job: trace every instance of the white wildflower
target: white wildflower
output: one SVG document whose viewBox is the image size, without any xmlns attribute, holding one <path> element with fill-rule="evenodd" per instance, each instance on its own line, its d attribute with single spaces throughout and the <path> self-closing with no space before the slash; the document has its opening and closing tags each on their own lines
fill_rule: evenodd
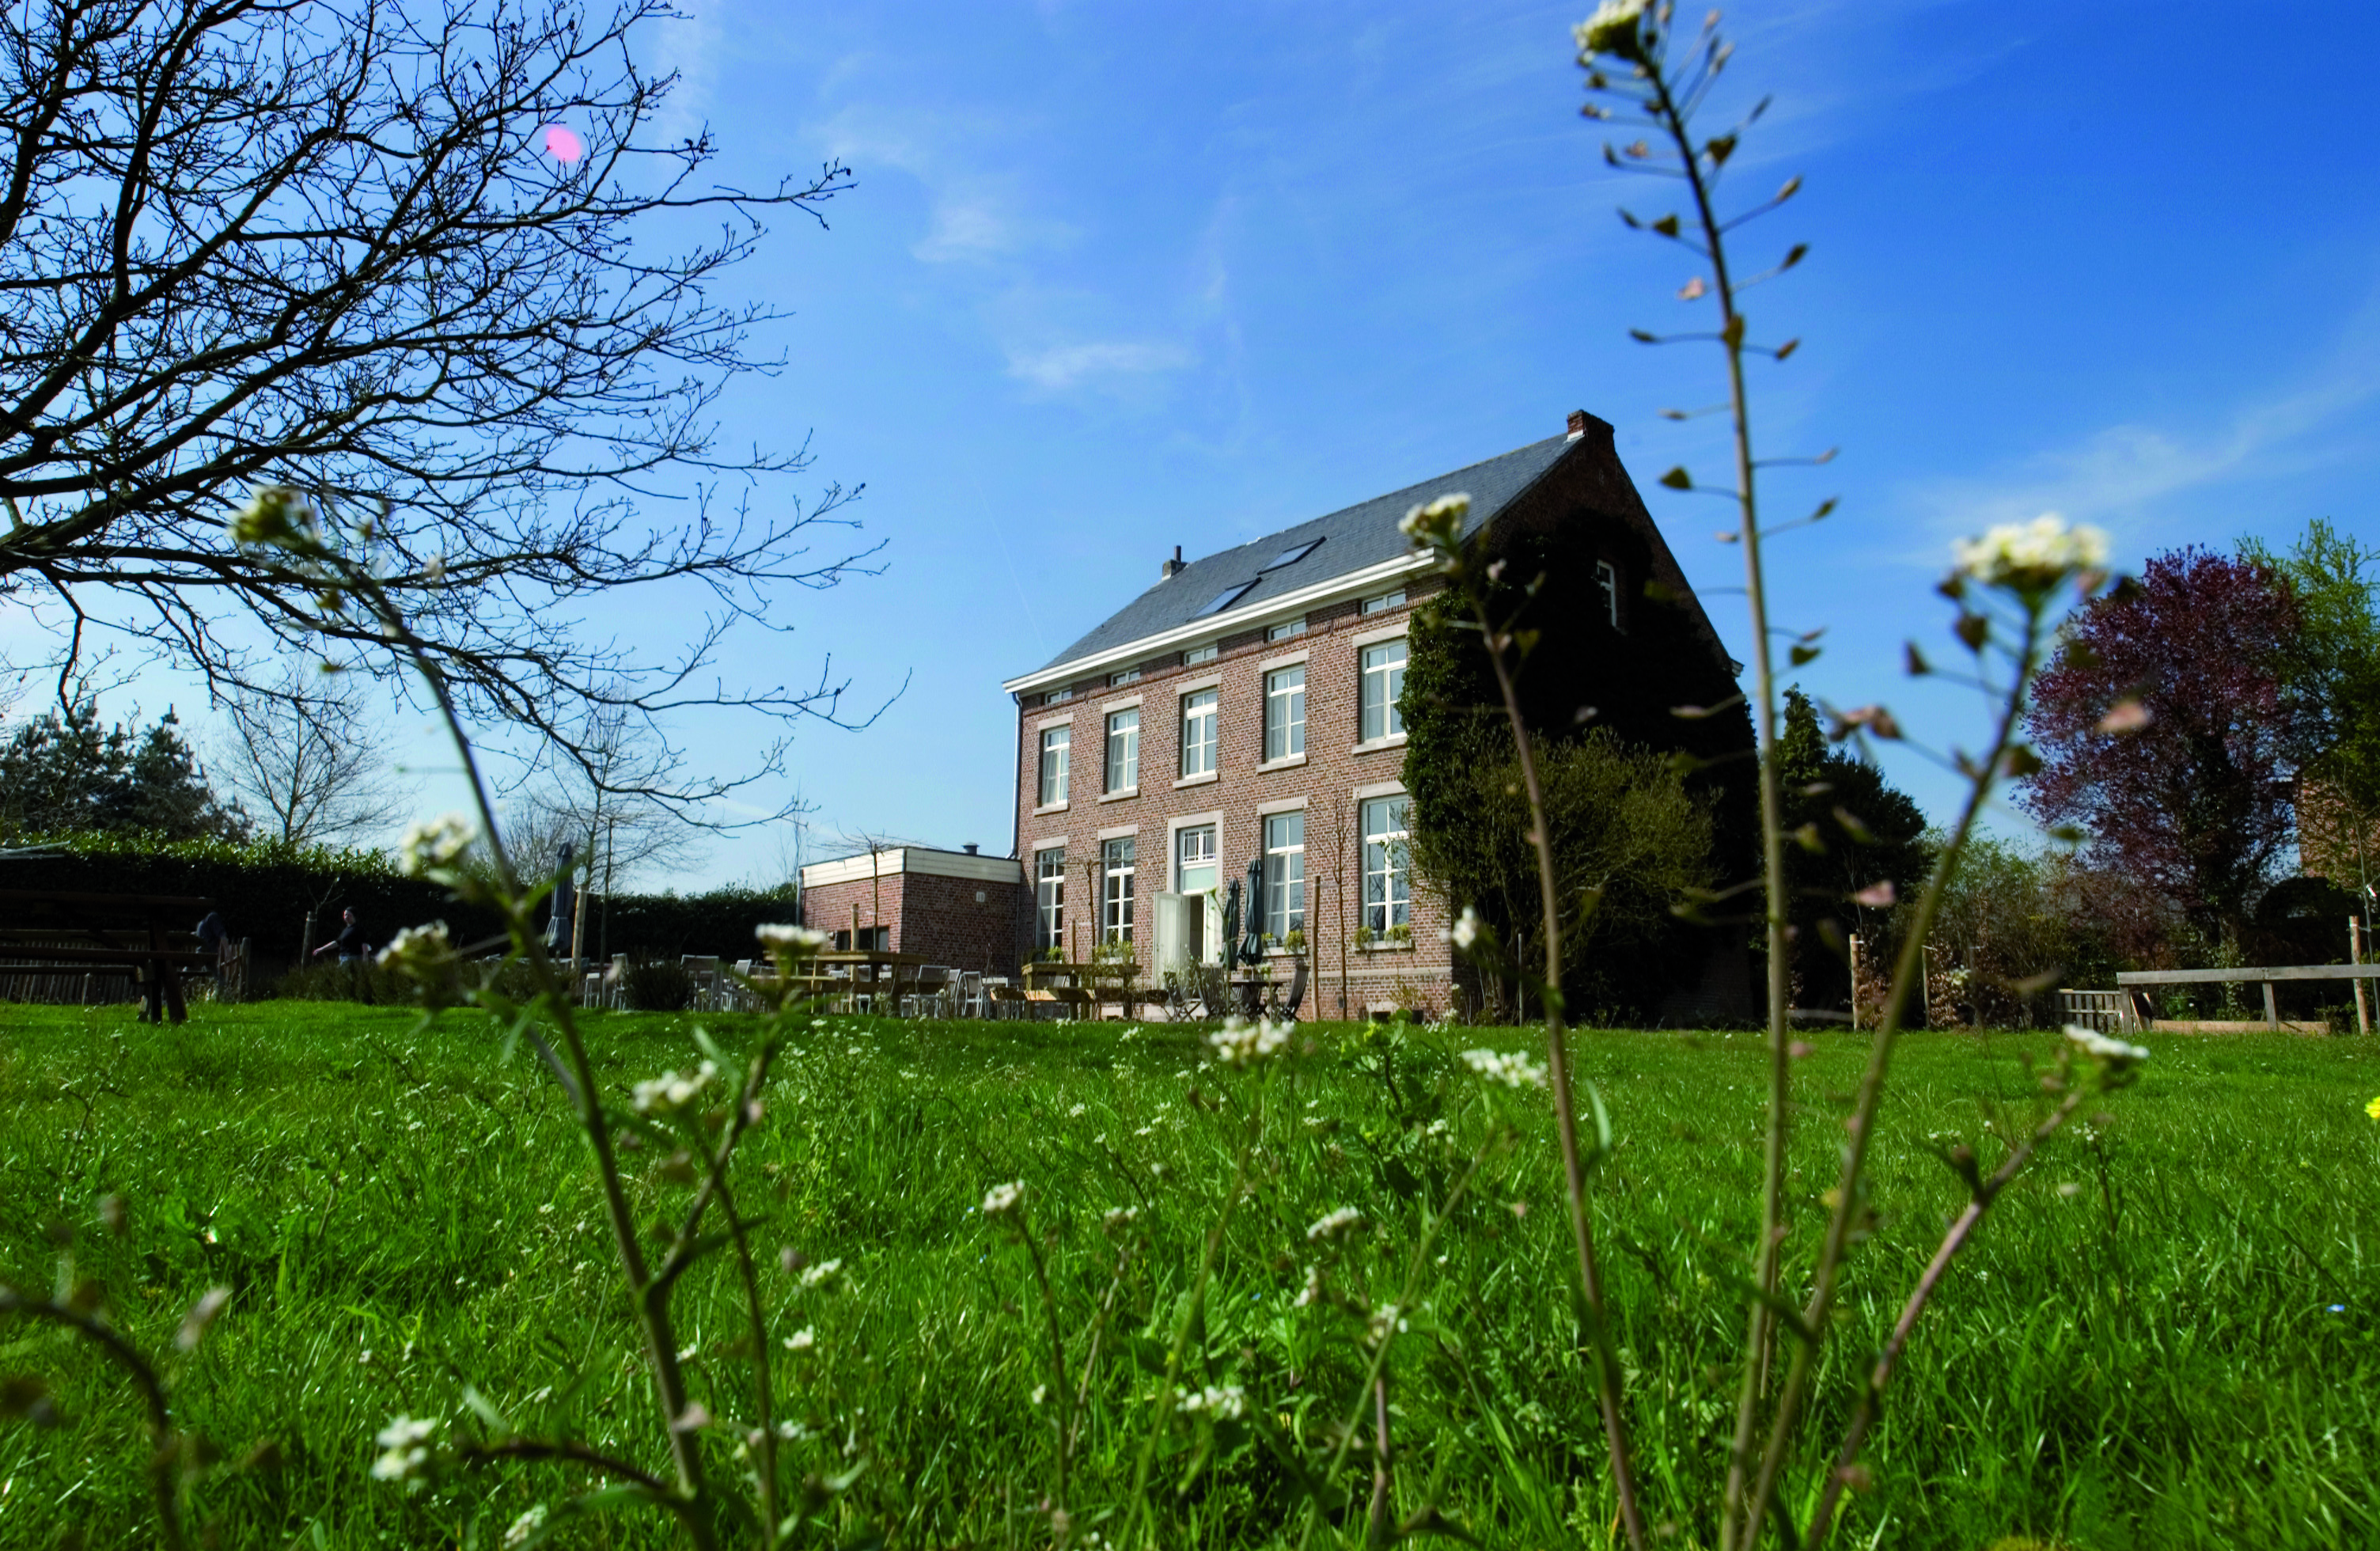
<svg viewBox="0 0 2380 1551">
<path fill-rule="evenodd" d="M 438 1424 L 400 1414 L 376 1435 L 376 1441 L 383 1452 L 371 1469 L 373 1478 L 390 1481 L 410 1481 L 425 1473 L 430 1461 L 429 1440 L 436 1434 Z"/>
<path fill-rule="evenodd" d="M 1305 1307 L 1318 1303 L 1326 1295 L 1324 1283 L 1320 1266 L 1308 1266 L 1305 1286 L 1293 1301 L 1293 1307 Z"/>
<path fill-rule="evenodd" d="M 506 1531 L 503 1538 L 503 1545 L 507 1547 L 522 1546 L 546 1521 L 548 1511 L 546 1505 L 538 1504 L 521 1514 Z"/>
<path fill-rule="evenodd" d="M 1241 1386 L 1205 1387 L 1197 1391 L 1184 1390 L 1179 1392 L 1176 1410 L 1184 1413 L 1206 1413 L 1220 1421 L 1238 1420 L 1245 1414 L 1245 1390 Z"/>
<path fill-rule="evenodd" d="M 831 942 L 831 933 L 791 924 L 763 924 L 755 928 L 755 939 L 771 953 L 783 952 L 798 956 L 819 951 Z"/>
<path fill-rule="evenodd" d="M 1261 1019 L 1252 1024 L 1237 1015 L 1228 1017 L 1220 1029 L 1207 1037 L 1220 1064 L 1244 1068 L 1275 1056 L 1288 1044 L 1293 1027 L 1288 1024 L 1274 1024 L 1269 1019 Z"/>
<path fill-rule="evenodd" d="M 1647 7 L 1647 0 L 1604 0 L 1586 20 L 1573 26 L 1573 36 L 1583 55 L 1608 55 L 1634 62 L 1644 59 L 1642 19 Z"/>
<path fill-rule="evenodd" d="M 260 488 L 230 518 L 227 526 L 234 542 L 244 545 L 280 543 L 299 537 L 310 524 L 310 513 L 303 496 L 290 487 L 274 485 Z"/>
<path fill-rule="evenodd" d="M 1374 1344 L 1386 1340 L 1391 1334 L 1405 1331 L 1409 1327 L 1398 1304 L 1391 1303 L 1383 1305 L 1373 1314 L 1367 1323 L 1367 1339 Z"/>
<path fill-rule="evenodd" d="M 789 1351 L 812 1350 L 816 1343 L 814 1327 L 807 1327 L 783 1339 L 782 1345 Z"/>
<path fill-rule="evenodd" d="M 1506 1054 L 1485 1048 L 1462 1051 L 1461 1059 L 1485 1080 L 1500 1083 L 1514 1088 L 1531 1087 L 1545 1088 L 1548 1084 L 1548 1073 L 1545 1065 L 1517 1054 Z"/>
<path fill-rule="evenodd" d="M 1109 1209 L 1103 1214 L 1102 1225 L 1105 1230 L 1113 1231 L 1129 1225 L 1138 1218 L 1138 1207 L 1135 1206 Z"/>
<path fill-rule="evenodd" d="M 674 1070 L 665 1071 L 659 1078 L 641 1081 L 633 1085 L 632 1105 L 639 1113 L 663 1115 L 676 1114 L 695 1102 L 715 1079 L 717 1074 L 716 1064 L 707 1059 L 690 1073 L 681 1077 Z"/>
<path fill-rule="evenodd" d="M 1076 1103 L 1071 1107 L 1067 1112 L 1068 1118 L 1081 1118 L 1087 1111 L 1087 1105 L 1080 1103 Z"/>
<path fill-rule="evenodd" d="M 460 812 L 449 812 L 431 820 L 411 825 L 398 843 L 402 869 L 410 876 L 421 876 L 433 869 L 452 867 L 478 838 L 478 830 L 468 818 Z"/>
<path fill-rule="evenodd" d="M 1471 503 L 1469 495 L 1456 492 L 1411 508 L 1398 526 L 1416 549 L 1451 550 L 1458 543 Z"/>
<path fill-rule="evenodd" d="M 842 1275 L 844 1262 L 839 1257 L 818 1263 L 808 1267 L 801 1273 L 800 1285 L 804 1290 L 814 1290 L 830 1286 Z"/>
<path fill-rule="evenodd" d="M 1031 1401 L 1034 1405 L 1038 1406 L 1046 1402 L 1049 1391 L 1047 1384 L 1037 1386 L 1031 1396 Z"/>
<path fill-rule="evenodd" d="M 1310 1225 L 1305 1233 L 1309 1241 L 1326 1241 L 1340 1238 L 1362 1221 L 1362 1213 L 1353 1206 L 1342 1206 L 1329 1213 Z"/>
<path fill-rule="evenodd" d="M 2145 1048 L 2110 1037 L 2095 1030 L 2078 1024 L 2065 1026 L 2065 1036 L 2094 1064 L 2111 1076 L 2128 1072 L 2135 1066 L 2150 1059 L 2150 1051 Z"/>
<path fill-rule="evenodd" d="M 1452 928 L 1441 930 L 1440 939 L 1452 944 L 1460 950 L 1470 951 L 1478 941 L 1484 926 L 1473 906 L 1466 905 Z"/>
<path fill-rule="evenodd" d="M 2007 587 L 2027 594 L 2045 594 L 2077 574 L 2105 570 L 2109 551 L 2109 538 L 2104 530 L 2086 525 L 2070 525 L 2055 514 L 2045 514 L 2029 523 L 1996 525 L 1979 539 L 1961 540 L 1952 545 L 1956 570 L 1985 585 Z"/>
<path fill-rule="evenodd" d="M 1020 1209 L 1025 1193 L 1024 1182 L 1019 1181 L 996 1185 L 985 1195 L 982 1206 L 982 1212 L 987 1220 L 1013 1215 Z"/>
</svg>

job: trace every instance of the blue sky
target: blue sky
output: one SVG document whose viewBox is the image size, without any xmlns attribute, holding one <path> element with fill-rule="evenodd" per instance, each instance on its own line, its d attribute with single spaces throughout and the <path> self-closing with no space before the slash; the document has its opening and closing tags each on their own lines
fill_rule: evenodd
<svg viewBox="0 0 2380 1551">
<path fill-rule="evenodd" d="M 1688 324 L 1686 254 L 1621 227 L 1614 205 L 1658 212 L 1668 188 L 1604 169 L 1567 34 L 1590 4 L 803 5 L 693 0 L 694 18 L 656 29 L 652 54 L 685 73 L 677 112 L 720 135 L 722 182 L 753 184 L 839 156 L 858 176 L 822 232 L 786 221 L 734 285 L 794 314 L 766 334 L 787 369 L 733 392 L 729 440 L 813 445 L 816 480 L 864 483 L 865 538 L 885 539 L 882 576 L 781 600 L 791 637 L 749 636 L 727 659 L 730 678 L 802 679 L 831 651 L 861 698 L 907 687 L 866 733 L 803 732 L 795 769 L 820 837 L 863 829 L 1006 851 L 1014 712 L 999 682 L 1040 662 L 1150 583 L 1176 543 L 1193 557 L 1557 432 L 1572 406 L 1602 417 L 1723 635 L 1745 657 L 1738 551 L 1711 541 L 1724 508 L 1653 486 L 1672 463 L 1719 472 L 1719 420 L 1674 425 L 1657 411 L 1721 397 L 1716 352 L 1633 345 L 1625 331 Z M 1944 641 L 1945 606 L 1931 593 L 1955 536 L 2049 509 L 2109 527 L 2124 563 L 2177 544 L 2289 535 L 2318 515 L 2372 539 L 2380 415 L 2380 164 L 2366 150 L 2374 110 L 2356 62 L 2380 45 L 2380 7 L 2100 3 L 2073 7 L 1967 4 L 1750 4 L 1727 18 L 1740 44 L 1721 108 L 1776 98 L 1730 174 L 1740 200 L 1803 174 L 1803 196 L 1742 236 L 1747 262 L 1807 240 L 1810 262 L 1748 299 L 1755 335 L 1805 341 L 1795 359 L 1755 379 L 1757 433 L 1769 454 L 1843 449 L 1828 468 L 1775 477 L 1773 512 L 1839 495 L 1838 515 L 1772 551 L 1779 624 L 1830 632 L 1804 683 L 1840 703 L 1884 698 L 1939 743 L 1975 735 L 1975 706 L 1898 677 L 1900 640 Z M 679 885 L 762 872 L 785 847 L 769 835 L 722 844 Z M 683 729 L 699 761 L 730 770 L 762 734 L 722 721 Z M 606 622 L 666 642 L 674 605 L 659 598 Z M 1904 757 L 1891 772 L 1937 813 L 1949 783 Z M 177 693 L 161 677 L 136 689 L 152 710 Z"/>
</svg>

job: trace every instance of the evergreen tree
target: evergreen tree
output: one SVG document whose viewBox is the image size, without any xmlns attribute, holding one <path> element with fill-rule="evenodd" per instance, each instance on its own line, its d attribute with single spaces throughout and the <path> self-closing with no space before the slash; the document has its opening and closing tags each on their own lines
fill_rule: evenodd
<svg viewBox="0 0 2380 1551">
<path fill-rule="evenodd" d="M 171 709 L 144 733 L 128 723 L 102 726 L 95 701 L 86 700 L 26 721 L 0 747 L 0 829 L 18 834 L 140 832 L 166 840 L 245 839 L 249 827 L 244 811 L 217 800 Z"/>
<path fill-rule="evenodd" d="M 1877 941 L 1892 916 L 1889 903 L 1864 903 L 1857 896 L 1888 881 L 1896 897 L 1919 888 L 1932 865 L 1923 812 L 1912 799 L 1890 784 L 1878 768 L 1828 743 L 1814 703 L 1795 685 L 1787 689 L 1778 755 L 1783 800 L 1782 823 L 1791 842 L 1786 852 L 1800 1005 L 1818 1007 L 1846 1003 L 1850 993 L 1849 970 L 1841 938 L 1848 929 Z"/>
</svg>

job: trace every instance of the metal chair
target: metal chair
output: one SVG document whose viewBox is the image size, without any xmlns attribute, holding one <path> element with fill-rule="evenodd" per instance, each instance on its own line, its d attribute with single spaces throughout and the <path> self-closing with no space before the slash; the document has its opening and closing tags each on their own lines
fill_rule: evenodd
<svg viewBox="0 0 2380 1551">
<path fill-rule="evenodd" d="M 1278 1022 L 1296 1022 L 1308 984 L 1307 962 L 1302 956 L 1294 960 L 1291 981 L 1285 997 L 1275 996 L 1269 1009 Z"/>
</svg>

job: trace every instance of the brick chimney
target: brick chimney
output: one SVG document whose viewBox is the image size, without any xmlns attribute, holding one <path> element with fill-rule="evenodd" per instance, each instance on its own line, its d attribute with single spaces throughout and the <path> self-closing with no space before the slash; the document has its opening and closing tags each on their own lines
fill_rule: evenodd
<svg viewBox="0 0 2380 1551">
<path fill-rule="evenodd" d="M 1177 544 L 1172 558 L 1161 563 L 1160 571 L 1160 580 L 1169 579 L 1184 568 L 1181 548 Z"/>
<path fill-rule="evenodd" d="M 1587 430 L 1589 418 L 1584 409 L 1574 409 L 1568 415 L 1567 429 L 1567 440 L 1573 441 L 1582 438 Z"/>
</svg>

